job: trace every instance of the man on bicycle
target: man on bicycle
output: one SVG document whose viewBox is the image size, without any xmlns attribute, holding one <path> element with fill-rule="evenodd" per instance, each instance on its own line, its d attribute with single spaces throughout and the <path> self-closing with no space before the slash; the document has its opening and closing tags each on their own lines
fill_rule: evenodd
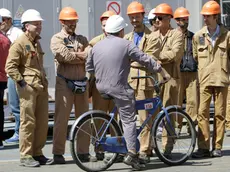
<svg viewBox="0 0 230 172">
<path fill-rule="evenodd" d="M 122 17 L 118 15 L 114 15 L 108 18 L 105 29 L 108 35 L 105 39 L 97 43 L 92 49 L 89 54 L 86 65 L 86 71 L 91 74 L 91 73 L 95 73 L 96 81 L 96 86 L 102 96 L 105 95 L 113 98 L 115 103 L 118 108 L 124 131 L 124 137 L 126 141 L 127 145 L 128 152 L 124 159 L 124 164 L 130 165 L 134 168 L 139 170 L 143 167 L 140 163 L 136 151 L 136 117 L 135 102 L 134 91 L 129 85 L 127 81 L 130 70 L 130 61 L 136 61 L 147 68 L 151 72 L 160 72 L 167 81 L 170 77 L 162 71 L 161 65 L 138 49 L 132 42 L 122 39 L 124 35 L 124 29 L 127 25 Z"/>
</svg>

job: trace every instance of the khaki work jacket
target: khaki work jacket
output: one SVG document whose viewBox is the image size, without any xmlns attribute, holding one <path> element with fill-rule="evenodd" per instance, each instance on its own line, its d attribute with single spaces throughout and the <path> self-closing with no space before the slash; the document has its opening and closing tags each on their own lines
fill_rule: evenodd
<svg viewBox="0 0 230 172">
<path fill-rule="evenodd" d="M 152 90 L 153 88 L 153 82 L 149 79 L 144 79 L 136 80 L 138 79 L 132 80 L 131 77 L 139 76 L 156 75 L 149 72 L 141 65 L 137 62 L 132 62 L 131 65 L 130 73 L 128 83 L 129 81 L 130 86 L 134 89 L 148 90 Z M 159 50 L 160 44 L 156 36 L 152 35 L 151 36 L 151 31 L 146 27 L 145 26 L 144 33 L 144 34 L 139 44 L 139 49 L 150 56 L 151 56 L 155 59 L 159 54 Z M 126 34 L 124 38 L 133 42 L 134 38 L 134 32 L 129 32 L 131 33 Z"/>
<path fill-rule="evenodd" d="M 229 62 L 230 54 L 230 32 L 222 26 L 220 26 L 220 33 L 215 42 L 214 47 L 212 46 L 211 42 L 211 38 L 208 36 L 207 31 L 207 26 L 205 26 L 199 31 L 194 35 L 193 44 L 193 54 L 196 59 L 198 62 L 198 70 L 199 84 L 202 86 L 218 86 L 227 87 L 229 84 L 229 74 L 230 60 Z"/>
<path fill-rule="evenodd" d="M 39 42 L 38 39 L 34 40 L 31 36 L 24 33 L 12 44 L 12 45 L 9 51 L 9 54 L 7 60 L 6 66 L 5 66 L 7 74 L 14 80 L 17 82 L 22 80 L 26 80 L 27 84 L 36 89 L 43 89 L 43 88 L 47 89 L 48 87 L 48 80 L 47 82 L 45 71 L 43 67 L 43 60 L 44 52 L 43 52 Z"/>
<path fill-rule="evenodd" d="M 73 80 L 80 80 L 84 78 L 86 74 L 85 69 L 85 60 L 78 59 L 77 52 L 81 51 L 80 52 L 84 51 L 88 44 L 87 38 L 81 35 L 76 35 L 75 33 L 72 37 L 63 30 L 62 31 L 54 35 L 51 40 L 51 44 L 50 46 L 51 50 L 55 57 L 55 61 L 56 65 L 57 73 L 63 76 L 68 79 Z"/>
<path fill-rule="evenodd" d="M 184 53 L 184 38 L 183 34 L 179 30 L 171 28 L 169 30 L 163 39 L 164 40 L 162 40 L 160 32 L 158 31 L 151 33 L 153 34 L 157 37 L 160 42 L 160 48 L 159 46 L 160 51 L 160 55 L 159 56 L 155 55 L 162 64 L 162 67 L 169 73 L 171 77 L 175 79 L 179 79 L 180 73 L 180 64 L 182 57 Z"/>
</svg>

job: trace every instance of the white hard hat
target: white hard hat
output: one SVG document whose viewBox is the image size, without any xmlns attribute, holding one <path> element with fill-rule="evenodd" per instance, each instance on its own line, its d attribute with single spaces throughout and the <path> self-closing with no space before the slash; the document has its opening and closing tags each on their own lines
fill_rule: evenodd
<svg viewBox="0 0 230 172">
<path fill-rule="evenodd" d="M 119 15 L 114 15 L 110 17 L 109 17 L 107 21 L 106 22 L 105 31 L 108 33 L 116 33 L 120 31 L 129 25 L 126 22 L 125 24 L 125 20 Z"/>
<path fill-rule="evenodd" d="M 43 20 L 39 12 L 33 9 L 28 9 L 30 10 L 26 10 L 22 15 L 21 20 L 22 25 L 24 22 L 39 21 L 43 21 Z"/>
<path fill-rule="evenodd" d="M 2 16 L 0 14 L 0 23 L 2 23 Z"/>
<path fill-rule="evenodd" d="M 12 14 L 11 13 L 8 9 L 2 8 L 0 10 L 0 15 L 3 17 L 12 18 Z"/>
<path fill-rule="evenodd" d="M 156 15 L 154 13 L 156 8 L 152 9 L 149 13 L 148 18 L 149 20 L 154 19 Z"/>
</svg>

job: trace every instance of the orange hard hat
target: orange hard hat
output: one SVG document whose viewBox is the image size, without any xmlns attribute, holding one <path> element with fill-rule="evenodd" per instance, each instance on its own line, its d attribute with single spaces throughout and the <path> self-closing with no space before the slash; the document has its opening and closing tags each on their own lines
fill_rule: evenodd
<svg viewBox="0 0 230 172">
<path fill-rule="evenodd" d="M 190 15 L 189 11 L 185 8 L 184 7 L 180 7 L 176 9 L 174 13 L 174 17 L 175 19 L 178 18 L 189 17 Z"/>
<path fill-rule="evenodd" d="M 145 13 L 144 6 L 140 3 L 136 1 L 133 1 L 132 4 L 131 2 L 127 8 L 127 14 L 129 15 L 130 14 L 141 13 Z"/>
<path fill-rule="evenodd" d="M 173 11 L 171 7 L 171 6 L 166 3 L 161 3 L 163 4 L 160 4 L 157 6 L 155 11 L 154 14 L 167 14 L 173 16 Z"/>
<path fill-rule="evenodd" d="M 202 15 L 210 15 L 219 14 L 220 12 L 220 6 L 216 1 L 212 0 L 207 2 L 203 5 L 201 12 Z"/>
<path fill-rule="evenodd" d="M 100 16 L 100 20 L 101 22 L 103 18 L 108 18 L 113 15 L 115 15 L 115 12 L 111 11 L 106 11 Z"/>
<path fill-rule="evenodd" d="M 64 7 L 61 11 L 59 15 L 59 20 L 75 20 L 79 19 L 78 16 L 77 12 L 76 11 L 76 10 L 71 7 Z"/>
</svg>

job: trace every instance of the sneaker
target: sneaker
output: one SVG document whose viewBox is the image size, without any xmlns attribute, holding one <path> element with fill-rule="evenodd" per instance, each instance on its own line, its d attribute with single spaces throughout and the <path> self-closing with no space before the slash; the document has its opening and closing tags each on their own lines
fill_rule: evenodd
<svg viewBox="0 0 230 172">
<path fill-rule="evenodd" d="M 63 155 L 53 155 L 53 161 L 52 159 L 48 165 L 61 164 L 66 164 L 65 157 L 64 159 Z"/>
<path fill-rule="evenodd" d="M 52 163 L 52 159 L 49 159 L 44 156 L 45 155 L 41 155 L 39 156 L 34 156 L 33 158 L 41 164 L 39 165 L 51 165 Z"/>
<path fill-rule="evenodd" d="M 4 141 L 7 143 L 19 143 L 19 136 L 16 132 L 12 137 Z"/>
<path fill-rule="evenodd" d="M 149 156 L 146 154 L 145 153 L 141 153 L 141 155 L 140 153 L 138 157 L 141 164 L 146 164 L 150 162 L 150 156 Z"/>
<path fill-rule="evenodd" d="M 222 155 L 222 153 L 220 149 L 216 149 L 212 151 L 211 156 L 214 157 L 221 157 Z"/>
<path fill-rule="evenodd" d="M 139 160 L 137 155 L 130 152 L 128 152 L 124 158 L 123 162 L 127 165 L 132 166 L 134 169 L 139 170 L 140 170 L 146 166 L 144 164 L 140 164 Z"/>
<path fill-rule="evenodd" d="M 199 149 L 191 155 L 193 156 L 191 157 L 195 158 L 199 158 L 210 157 L 210 153 L 208 149 Z"/>
<path fill-rule="evenodd" d="M 4 146 L 2 141 L 0 141 L 0 150 L 5 148 L 4 147 Z"/>
<path fill-rule="evenodd" d="M 92 156 L 89 154 L 79 154 L 77 155 L 80 161 L 83 162 L 97 162 L 97 157 L 96 156 Z"/>
<path fill-rule="evenodd" d="M 21 166 L 30 167 L 39 167 L 40 165 L 41 164 L 32 157 L 27 157 L 25 158 L 21 158 L 20 161 L 21 165 L 20 163 Z"/>
</svg>

